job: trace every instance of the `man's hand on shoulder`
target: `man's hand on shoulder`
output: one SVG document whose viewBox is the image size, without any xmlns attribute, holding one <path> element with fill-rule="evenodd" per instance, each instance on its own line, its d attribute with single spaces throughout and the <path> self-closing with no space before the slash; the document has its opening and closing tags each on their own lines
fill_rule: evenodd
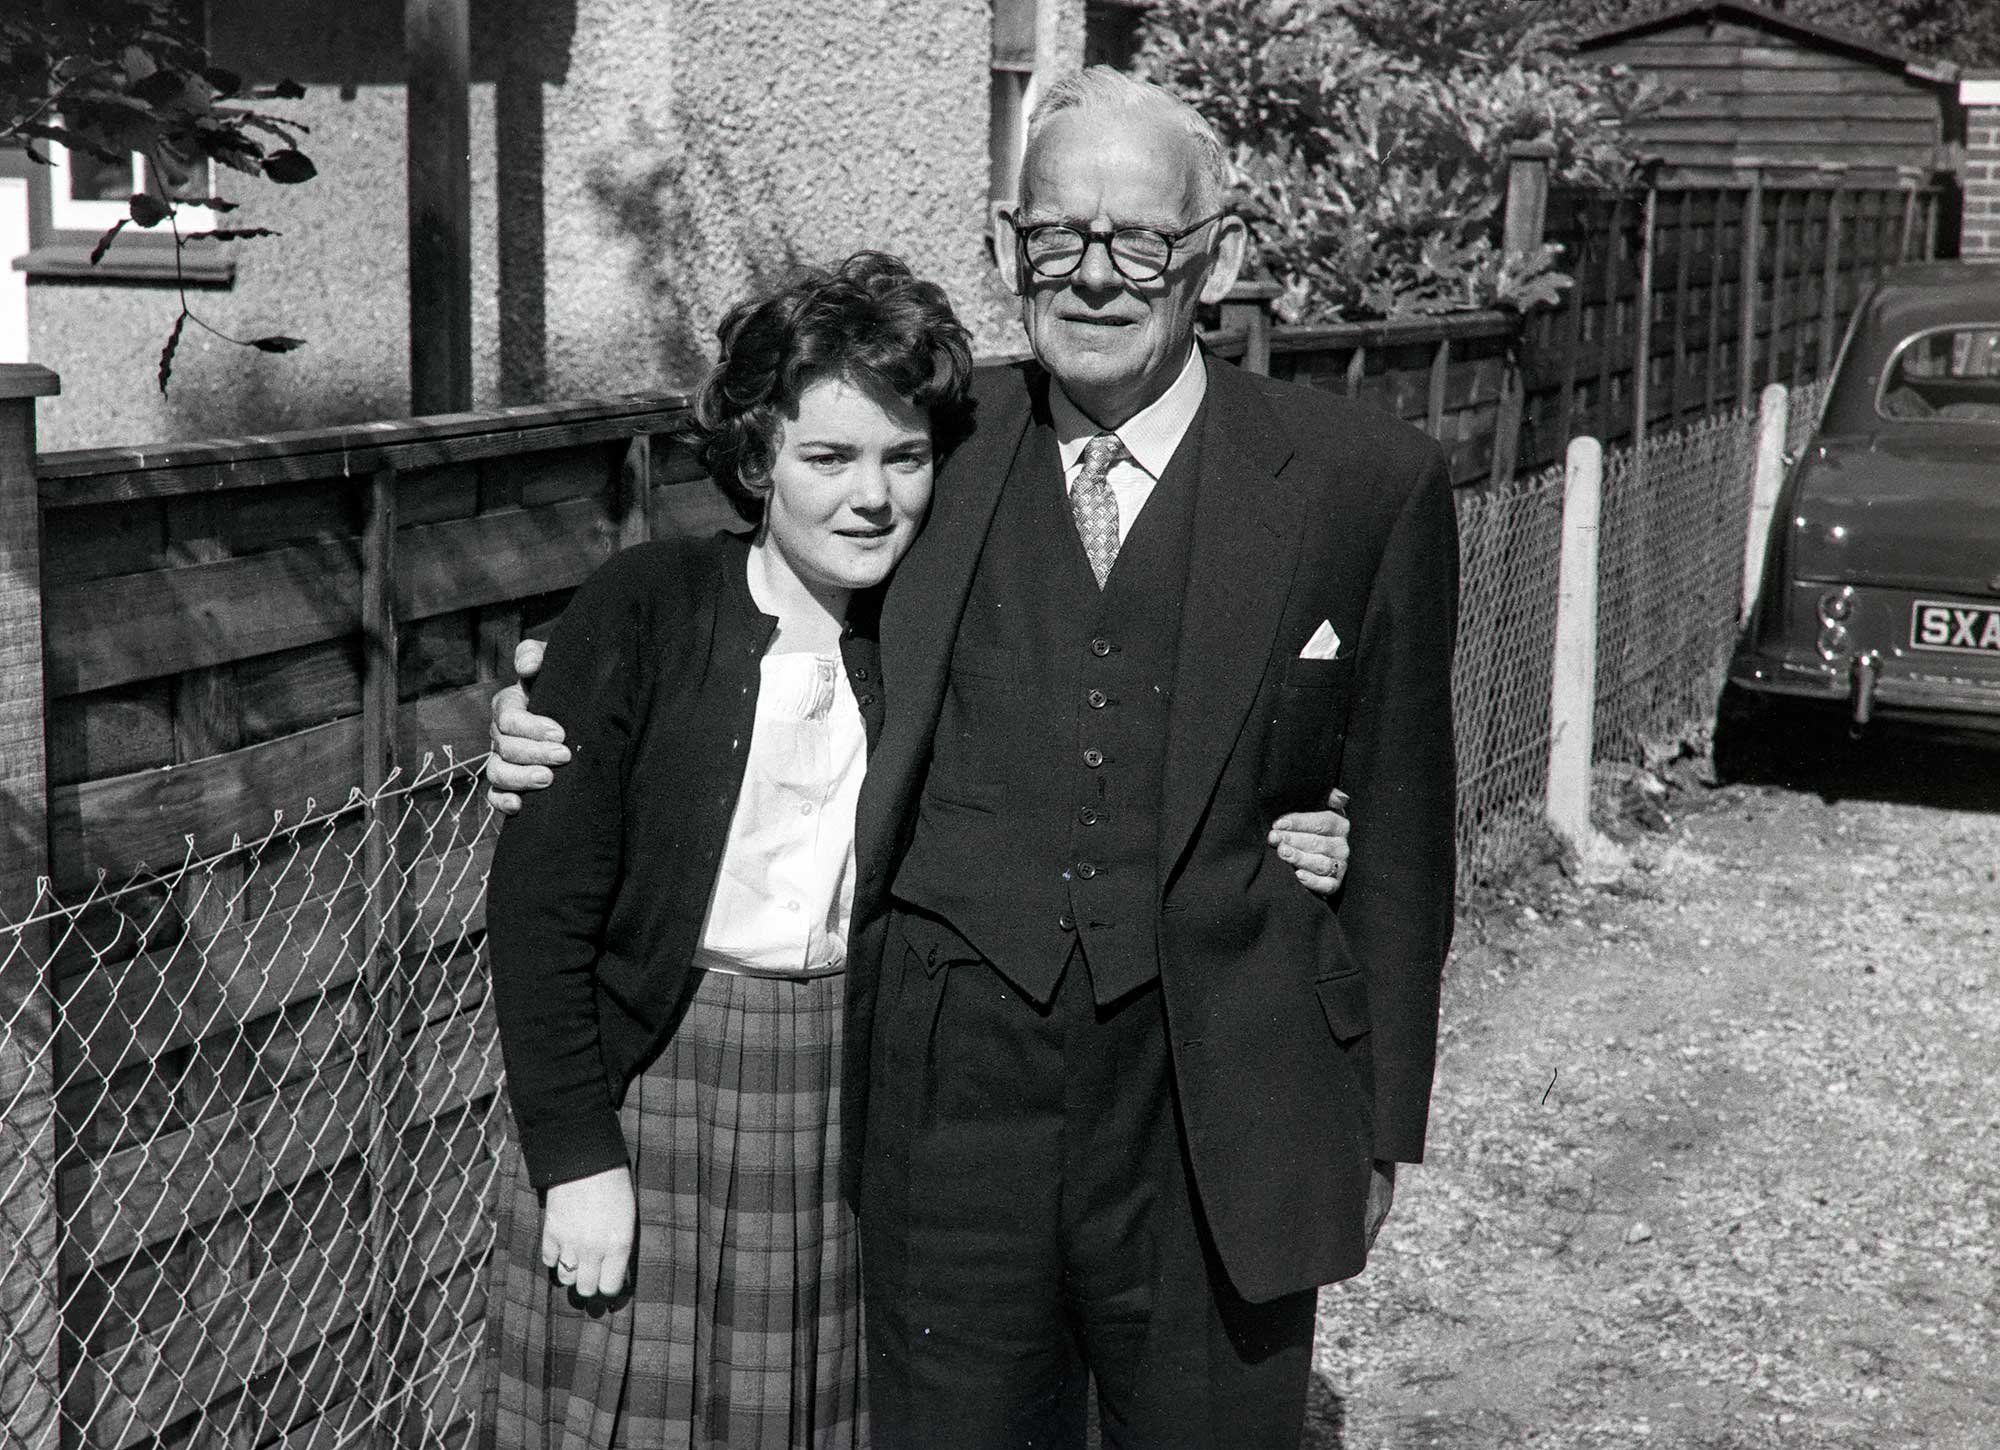
<svg viewBox="0 0 2000 1450">
<path fill-rule="evenodd" d="M 521 810 L 521 792 L 539 790 L 553 782 L 553 768 L 567 763 L 571 757 L 562 728 L 555 720 L 530 712 L 525 686 L 538 673 L 544 658 L 543 642 L 524 638 L 515 648 L 513 664 L 519 679 L 496 693 L 491 702 L 490 752 L 486 766 L 489 804 L 503 814 L 511 815 Z"/>
</svg>

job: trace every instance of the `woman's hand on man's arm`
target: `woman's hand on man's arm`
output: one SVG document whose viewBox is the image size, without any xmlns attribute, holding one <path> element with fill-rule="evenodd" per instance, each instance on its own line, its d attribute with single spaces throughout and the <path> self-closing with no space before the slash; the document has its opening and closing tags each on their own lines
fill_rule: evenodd
<svg viewBox="0 0 2000 1450">
<path fill-rule="evenodd" d="M 1309 890 L 1325 898 L 1339 889 L 1348 865 L 1350 823 L 1345 813 L 1349 797 L 1337 788 L 1330 792 L 1326 810 L 1288 813 L 1275 821 L 1266 838 L 1282 860 L 1293 867 L 1296 878 Z"/>
</svg>

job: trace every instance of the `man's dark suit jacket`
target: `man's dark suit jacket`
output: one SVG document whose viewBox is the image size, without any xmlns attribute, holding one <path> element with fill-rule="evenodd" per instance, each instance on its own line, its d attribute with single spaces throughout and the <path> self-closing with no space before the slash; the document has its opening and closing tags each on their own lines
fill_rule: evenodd
<svg viewBox="0 0 2000 1450">
<path fill-rule="evenodd" d="M 1357 1274 L 1365 1262 L 1364 1214 L 1370 1159 L 1421 1160 L 1435 1052 L 1440 976 L 1453 921 L 1454 785 L 1450 677 L 1457 604 L 1455 518 L 1444 461 L 1428 438 L 1384 414 L 1316 390 L 1257 377 L 1210 358 L 1194 526 L 1170 714 L 1161 810 L 1158 937 L 1173 1064 L 1197 1195 L 1225 1269 L 1238 1292 L 1255 1301 Z M 1031 363 L 982 370 L 975 383 L 975 430 L 942 470 L 925 530 L 890 585 L 879 632 L 887 714 L 861 796 L 857 833 L 858 887 L 850 949 L 845 1124 L 853 1148 L 863 1147 L 871 1027 L 897 855 L 907 842 L 935 731 L 955 633 L 1001 488 L 1029 427 Z M 1278 810 L 1318 806 L 1335 783 L 1351 796 L 1353 868 L 1330 906 L 1270 864 L 1265 833 Z M 1342 641 L 1332 660 L 1299 657 L 1323 621 Z M 860 1151 L 848 1152 L 845 1187 L 858 1200 Z"/>
</svg>

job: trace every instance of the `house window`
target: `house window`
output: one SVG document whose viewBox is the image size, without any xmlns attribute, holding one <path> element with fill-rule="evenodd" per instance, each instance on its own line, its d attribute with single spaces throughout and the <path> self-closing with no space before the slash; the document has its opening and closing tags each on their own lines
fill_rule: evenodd
<svg viewBox="0 0 2000 1450">
<path fill-rule="evenodd" d="M 213 169 L 205 157 L 182 174 L 161 174 L 139 153 L 115 162 L 54 144 L 39 146 L 51 164 L 28 166 L 30 249 L 12 264 L 33 283 L 229 286 L 236 268 L 225 244 L 203 242 L 176 249 L 173 226 L 165 222 L 147 230 L 128 223 L 98 263 L 92 264 L 90 255 L 106 231 L 130 214 L 130 198 L 137 193 L 200 199 L 215 195 Z M 175 219 L 181 236 L 216 228 L 220 223 L 213 209 L 179 203 Z M 181 0 L 176 5 L 188 33 L 203 38 L 208 29 L 202 0 Z"/>
<path fill-rule="evenodd" d="M 134 152 L 121 166 L 86 152 L 74 152 L 58 144 L 49 144 L 50 222 L 55 231 L 81 231 L 99 234 L 129 215 L 130 197 L 149 190 L 158 196 L 169 189 L 155 184 L 152 168 L 143 156 Z M 214 213 L 205 207 L 178 206 L 177 218 L 182 234 L 215 226 Z M 171 193 L 205 197 L 209 192 L 209 166 L 204 160 L 193 175 L 172 186 Z"/>
</svg>

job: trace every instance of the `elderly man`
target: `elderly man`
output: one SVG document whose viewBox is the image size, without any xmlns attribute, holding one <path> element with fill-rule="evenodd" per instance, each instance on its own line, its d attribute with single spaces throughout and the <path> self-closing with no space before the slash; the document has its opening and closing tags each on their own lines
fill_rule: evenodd
<svg viewBox="0 0 2000 1450">
<path fill-rule="evenodd" d="M 1082 1445 L 1086 1385 L 1094 1380 L 1106 1444 L 1136 1447 L 1296 1446 L 1302 1427 L 1317 1286 L 1358 1273 L 1389 1203 L 1396 1164 L 1421 1158 L 1434 1056 L 1439 980 L 1452 925 L 1453 787 L 1449 676 L 1456 610 L 1455 521 L 1439 450 L 1401 423 L 1320 392 L 1252 377 L 1205 355 L 1195 342 L 1197 310 L 1228 292 L 1243 258 L 1244 225 L 1226 212 L 1223 151 L 1200 116 L 1162 91 L 1099 67 L 1054 84 L 1031 117 L 1018 211 L 1000 252 L 1036 361 L 983 374 L 974 436 L 949 460 L 927 528 L 890 589 L 880 624 L 887 717 L 859 805 L 845 1120 L 866 1130 L 845 1163 L 863 1223 L 871 1409 L 877 1450 Z M 1272 814 L 1317 803 L 1335 786 L 1352 796 L 1353 869 L 1332 901 L 1307 893 L 1265 847 Z"/>
</svg>

